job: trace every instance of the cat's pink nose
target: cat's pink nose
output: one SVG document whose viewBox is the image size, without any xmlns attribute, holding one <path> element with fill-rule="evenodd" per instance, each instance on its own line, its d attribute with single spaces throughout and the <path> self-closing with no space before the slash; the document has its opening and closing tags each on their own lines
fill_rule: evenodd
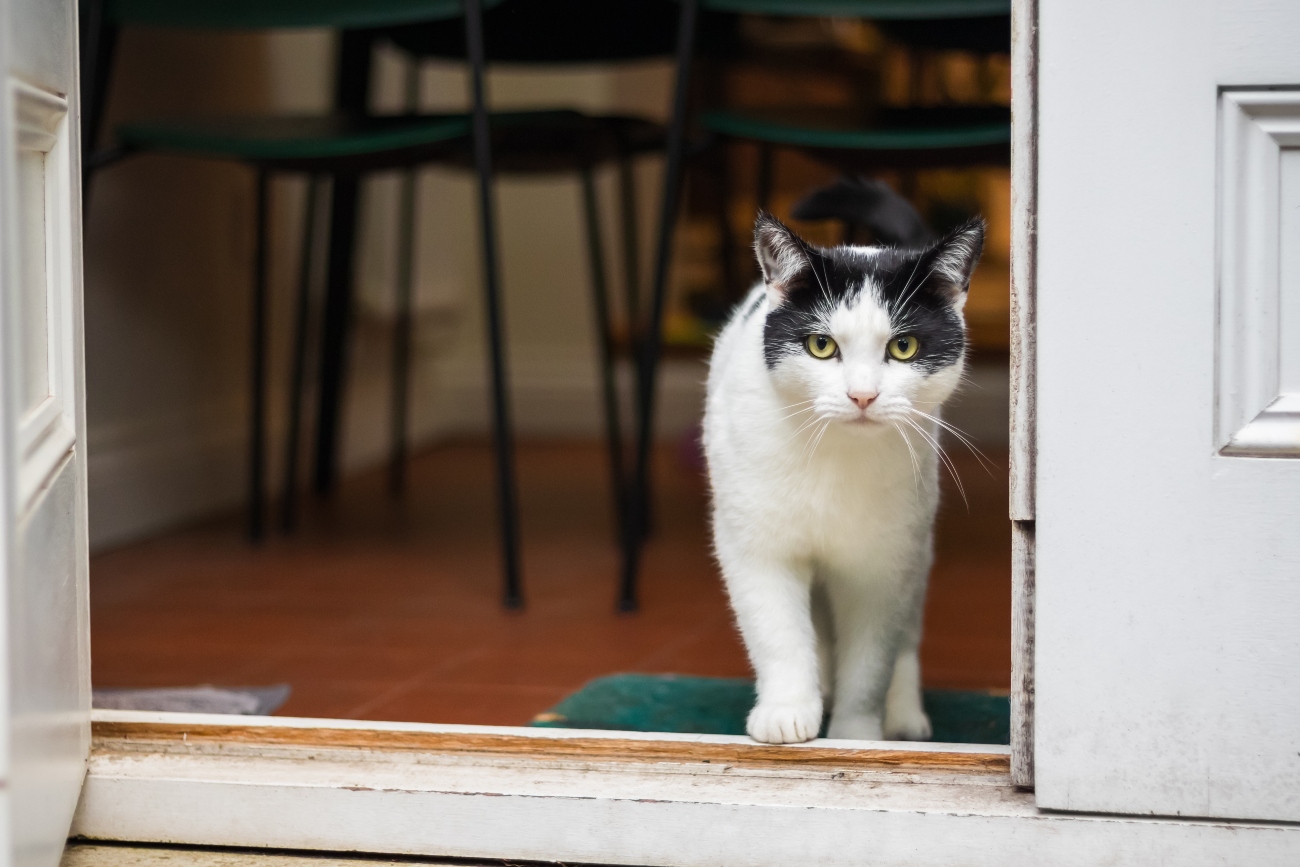
<svg viewBox="0 0 1300 867">
<path fill-rule="evenodd" d="M 878 393 L 873 391 L 850 391 L 848 394 L 849 399 L 852 400 L 859 409 L 864 410 L 877 398 Z"/>
</svg>

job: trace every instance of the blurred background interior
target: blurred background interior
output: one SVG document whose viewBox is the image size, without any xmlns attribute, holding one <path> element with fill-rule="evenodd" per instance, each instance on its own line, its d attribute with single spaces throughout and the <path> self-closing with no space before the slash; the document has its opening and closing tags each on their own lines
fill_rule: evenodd
<svg viewBox="0 0 1300 867">
<path fill-rule="evenodd" d="M 816 243 L 871 242 L 869 227 L 793 219 L 796 202 L 847 173 L 882 179 L 912 202 L 936 232 L 983 213 L 990 235 L 966 308 L 972 343 L 969 383 L 945 414 L 988 457 L 988 469 L 951 437 L 944 441 L 965 487 L 965 503 L 947 474 L 922 654 L 926 687 L 997 697 L 1010 685 L 1010 560 L 1006 481 L 1009 308 L 1009 4 L 975 0 L 960 19 L 899 20 L 898 2 L 805 4 L 838 17 L 791 17 L 779 2 L 706 2 L 695 31 L 682 192 L 673 223 L 652 446 L 650 501 L 635 612 L 617 606 L 637 425 L 636 374 L 653 292 L 664 171 L 663 130 L 672 110 L 680 6 L 675 1 L 505 0 L 484 12 L 490 110 L 560 109 L 655 122 L 633 159 L 591 159 L 622 441 L 621 488 L 611 477 L 589 234 L 578 163 L 511 172 L 510 153 L 498 154 L 496 237 L 520 517 L 522 608 L 504 607 L 481 232 L 474 163 L 467 147 L 438 153 L 416 171 L 382 170 L 360 180 L 333 479 L 321 484 L 319 410 L 330 276 L 342 244 L 329 183 L 284 170 L 269 176 L 266 221 L 265 485 L 270 502 L 260 543 L 247 537 L 251 275 L 257 260 L 257 174 L 244 161 L 140 136 L 146 119 L 178 124 L 236 115 L 330 114 L 363 56 L 361 106 L 372 115 L 463 113 L 471 107 L 463 23 L 458 10 L 443 23 L 342 34 L 342 27 L 198 28 L 150 18 L 151 0 L 124 0 L 101 7 L 118 34 L 111 58 L 92 69 L 103 98 L 85 210 L 85 294 L 94 686 L 101 706 L 173 701 L 186 708 L 271 709 L 289 715 L 501 725 L 568 724 L 731 731 L 735 720 L 655 722 L 644 704 L 675 684 L 741 690 L 750 674 L 708 546 L 707 489 L 697 440 L 709 339 L 755 276 L 749 229 L 761 204 Z M 405 460 L 393 468 L 395 345 L 409 334 Z M 288 449 L 300 286 L 307 290 L 299 450 Z M 226 708 L 219 690 L 160 698 L 113 691 L 204 686 L 235 689 L 288 685 Z M 936 157 L 910 161 L 907 148 L 931 148 L 954 128 L 986 132 Z M 919 144 L 870 145 L 870 133 L 920 123 Z M 638 7 L 621 26 L 591 12 L 598 5 Z M 573 695 L 603 676 L 606 693 L 584 706 Z M 809 127 L 813 147 L 791 147 L 782 130 Z M 283 529 L 286 477 L 293 486 L 293 532 Z M 677 680 L 607 679 L 615 675 L 678 675 Z M 405 224 L 413 247 L 408 271 L 402 257 Z"/>
</svg>

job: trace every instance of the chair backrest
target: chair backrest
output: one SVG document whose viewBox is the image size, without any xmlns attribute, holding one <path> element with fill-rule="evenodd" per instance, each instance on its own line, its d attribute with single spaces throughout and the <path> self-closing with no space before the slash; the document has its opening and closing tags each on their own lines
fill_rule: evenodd
<svg viewBox="0 0 1300 867">
<path fill-rule="evenodd" d="M 798 17 L 838 17 L 869 18 L 879 20 L 923 20 L 957 18 L 974 18 L 1010 14 L 1012 0 L 701 0 L 701 8 L 726 12 Z"/>
<path fill-rule="evenodd" d="M 107 0 L 105 10 L 108 21 L 120 25 L 145 25 L 210 29 L 263 29 L 325 27 L 345 29 L 369 29 L 416 22 L 452 19 L 463 15 L 463 0 Z M 482 0 L 485 8 L 496 5 L 503 0 Z"/>
</svg>

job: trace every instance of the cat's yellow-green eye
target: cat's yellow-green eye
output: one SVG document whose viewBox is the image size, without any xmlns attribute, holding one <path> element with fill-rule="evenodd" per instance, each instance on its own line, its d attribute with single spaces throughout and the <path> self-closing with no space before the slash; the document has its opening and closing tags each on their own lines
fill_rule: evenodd
<svg viewBox="0 0 1300 867">
<path fill-rule="evenodd" d="M 891 358 L 901 361 L 908 361 L 915 357 L 919 349 L 919 341 L 914 335 L 901 335 L 890 340 L 887 347 L 887 351 Z"/>
<path fill-rule="evenodd" d="M 806 347 L 809 354 L 818 359 L 823 360 L 834 357 L 838 351 L 838 347 L 834 339 L 827 335 L 821 334 L 811 334 L 806 339 Z"/>
</svg>

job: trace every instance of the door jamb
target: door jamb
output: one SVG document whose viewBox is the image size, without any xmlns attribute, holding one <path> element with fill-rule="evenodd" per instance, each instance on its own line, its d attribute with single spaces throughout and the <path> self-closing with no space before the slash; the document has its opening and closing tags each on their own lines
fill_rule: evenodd
<svg viewBox="0 0 1300 867">
<path fill-rule="evenodd" d="M 1036 386 L 1036 313 L 1038 0 L 1012 0 L 1012 154 L 1011 311 L 1010 516 L 1012 523 L 1012 665 L 1011 710 L 1012 782 L 1020 788 L 1034 787 L 1034 672 L 1035 524 Z"/>
</svg>

